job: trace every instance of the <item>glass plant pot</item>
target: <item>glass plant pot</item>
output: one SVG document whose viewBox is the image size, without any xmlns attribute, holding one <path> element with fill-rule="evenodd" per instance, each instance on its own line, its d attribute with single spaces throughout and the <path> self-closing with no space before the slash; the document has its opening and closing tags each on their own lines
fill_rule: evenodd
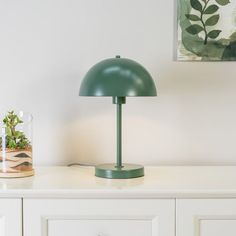
<svg viewBox="0 0 236 236">
<path fill-rule="evenodd" d="M 0 124 L 1 124 L 0 151 L 0 177 L 4 177 L 8 178 L 15 177 L 20 177 L 33 176 L 34 172 L 32 164 L 32 123 L 33 117 L 29 114 L 22 111 L 19 112 L 11 111 L 6 113 L 4 117 L 1 117 Z"/>
</svg>

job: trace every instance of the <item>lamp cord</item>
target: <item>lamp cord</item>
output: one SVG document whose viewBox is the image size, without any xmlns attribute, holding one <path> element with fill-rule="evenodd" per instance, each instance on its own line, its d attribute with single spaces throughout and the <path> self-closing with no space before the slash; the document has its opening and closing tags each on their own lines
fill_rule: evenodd
<svg viewBox="0 0 236 236">
<path fill-rule="evenodd" d="M 74 162 L 76 163 L 71 163 L 67 165 L 68 167 L 77 166 L 91 167 L 94 167 L 95 165 L 88 164 L 80 163 Z"/>
</svg>

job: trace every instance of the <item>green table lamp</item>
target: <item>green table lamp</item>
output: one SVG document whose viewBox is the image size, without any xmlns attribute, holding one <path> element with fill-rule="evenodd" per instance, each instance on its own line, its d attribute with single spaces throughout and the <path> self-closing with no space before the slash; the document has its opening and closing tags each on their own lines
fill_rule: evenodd
<svg viewBox="0 0 236 236">
<path fill-rule="evenodd" d="M 106 59 L 94 65 L 86 74 L 82 82 L 79 93 L 80 96 L 94 96 L 98 97 L 105 96 L 113 97 L 113 104 L 116 104 L 117 108 L 117 156 L 116 163 L 112 164 L 102 164 L 95 167 L 95 175 L 98 177 L 114 179 L 126 179 L 144 176 L 144 166 L 133 164 L 122 164 L 122 106 L 126 101 L 126 97 L 143 96 L 156 96 L 156 88 L 153 79 L 144 67 L 138 63 L 132 60 L 124 58 L 120 58 L 120 56 L 116 56 L 116 58 Z"/>
</svg>

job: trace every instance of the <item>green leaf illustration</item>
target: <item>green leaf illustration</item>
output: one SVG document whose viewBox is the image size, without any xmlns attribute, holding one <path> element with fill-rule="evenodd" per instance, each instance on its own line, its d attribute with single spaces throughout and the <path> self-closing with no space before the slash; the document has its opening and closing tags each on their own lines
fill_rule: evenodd
<svg viewBox="0 0 236 236">
<path fill-rule="evenodd" d="M 214 15 L 207 19 L 205 23 L 206 26 L 211 26 L 216 25 L 218 21 L 220 16 L 219 15 L 219 14 L 215 15 Z"/>
<path fill-rule="evenodd" d="M 193 25 L 191 25 L 187 28 L 186 29 L 187 32 L 193 35 L 195 35 L 204 30 L 202 26 L 195 24 Z"/>
<path fill-rule="evenodd" d="M 209 8 L 208 6 L 204 12 L 204 14 L 212 14 L 216 12 L 219 8 L 218 6 L 214 4 L 215 5 L 210 5 Z"/>
<path fill-rule="evenodd" d="M 201 3 L 197 0 L 190 0 L 190 3 L 193 9 L 194 8 L 196 10 L 200 11 L 201 12 L 202 11 L 202 7 Z M 224 1 L 222 0 L 220 0 L 222 1 Z M 227 0 L 224 0 L 225 1 Z"/>
<path fill-rule="evenodd" d="M 213 30 L 209 32 L 208 35 L 209 38 L 213 39 L 217 38 L 222 31 L 220 30 Z"/>
<path fill-rule="evenodd" d="M 231 2 L 228 0 L 216 0 L 217 3 L 222 6 L 229 4 Z"/>
<path fill-rule="evenodd" d="M 200 17 L 196 15 L 192 14 L 186 14 L 186 16 L 189 20 L 194 21 L 200 21 Z"/>
</svg>

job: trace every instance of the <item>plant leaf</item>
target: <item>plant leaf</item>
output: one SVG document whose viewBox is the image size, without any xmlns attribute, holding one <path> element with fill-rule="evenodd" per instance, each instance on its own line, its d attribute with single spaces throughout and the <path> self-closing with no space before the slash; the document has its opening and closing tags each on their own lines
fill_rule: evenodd
<svg viewBox="0 0 236 236">
<path fill-rule="evenodd" d="M 187 32 L 193 35 L 197 34 L 205 29 L 202 28 L 204 27 L 199 26 L 201 25 L 193 24 L 195 25 L 192 25 L 187 28 L 186 29 Z"/>
<path fill-rule="evenodd" d="M 189 20 L 194 21 L 200 21 L 200 17 L 196 15 L 192 14 L 186 14 L 186 16 Z"/>
<path fill-rule="evenodd" d="M 16 142 L 12 139 L 10 139 L 9 142 L 9 148 L 15 148 L 16 146 Z"/>
<path fill-rule="evenodd" d="M 200 11 L 201 12 L 202 11 L 202 7 L 201 3 L 197 0 L 190 0 L 190 3 L 193 9 L 194 8 L 196 10 Z"/>
<path fill-rule="evenodd" d="M 217 24 L 220 16 L 219 15 L 219 14 L 215 15 L 214 15 L 207 19 L 205 23 L 206 26 L 212 26 Z"/>
<path fill-rule="evenodd" d="M 209 38 L 214 39 L 218 37 L 221 32 L 221 30 L 213 30 L 209 32 L 208 35 Z"/>
<path fill-rule="evenodd" d="M 13 135 L 12 134 L 11 129 L 8 127 L 6 127 L 6 134 L 9 136 Z"/>
<path fill-rule="evenodd" d="M 216 0 L 217 3 L 222 6 L 229 4 L 231 2 L 228 0 Z"/>
<path fill-rule="evenodd" d="M 212 14 L 216 12 L 219 8 L 218 6 L 214 4 L 215 5 L 210 5 L 209 8 L 208 6 L 204 12 L 204 14 Z"/>
</svg>

